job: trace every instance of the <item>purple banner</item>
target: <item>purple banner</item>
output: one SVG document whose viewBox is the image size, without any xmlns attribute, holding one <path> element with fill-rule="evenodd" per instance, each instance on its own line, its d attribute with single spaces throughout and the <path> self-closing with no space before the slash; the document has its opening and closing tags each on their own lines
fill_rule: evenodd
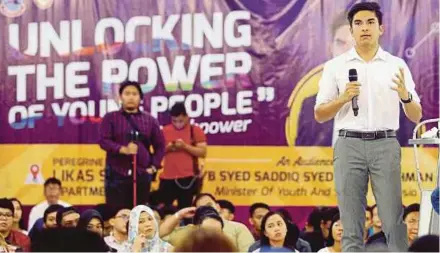
<svg viewBox="0 0 440 253">
<path fill-rule="evenodd" d="M 313 107 L 323 63 L 329 59 L 348 50 L 353 44 L 344 11 L 358 1 L 290 0 L 269 1 L 245 0 L 206 1 L 186 0 L 177 1 L 117 0 L 96 1 L 82 0 L 58 1 L 48 0 L 0 0 L 0 25 L 2 38 L 0 48 L 0 100 L 0 143 L 97 143 L 100 118 L 107 112 L 118 108 L 118 84 L 128 79 L 140 81 L 145 94 L 143 107 L 157 117 L 162 124 L 169 123 L 168 108 L 177 101 L 186 101 L 190 116 L 206 131 L 210 145 L 331 146 L 333 130 L 332 121 L 321 125 L 314 121 Z M 424 119 L 439 117 L 439 47 L 439 0 L 411 1 L 379 1 L 383 11 L 385 32 L 381 39 L 383 49 L 405 60 L 411 70 L 424 111 Z M 402 112 L 399 139 L 402 145 L 406 145 L 414 127 Z"/>
</svg>

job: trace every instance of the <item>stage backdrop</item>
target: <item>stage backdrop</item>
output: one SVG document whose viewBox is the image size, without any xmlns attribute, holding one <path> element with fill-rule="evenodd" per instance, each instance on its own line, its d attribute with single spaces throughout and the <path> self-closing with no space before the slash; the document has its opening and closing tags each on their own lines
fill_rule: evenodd
<svg viewBox="0 0 440 253">
<path fill-rule="evenodd" d="M 333 122 L 319 125 L 314 121 L 313 107 L 323 63 L 354 45 L 344 11 L 358 1 L 292 0 L 219 0 L 213 1 L 191 0 L 55 0 L 0 0 L 0 143 L 0 195 L 15 196 L 29 206 L 42 200 L 42 182 L 53 175 L 63 180 L 63 199 L 73 204 L 90 205 L 104 201 L 103 174 L 105 155 L 97 144 L 101 119 L 107 112 L 118 109 L 118 85 L 128 79 L 140 81 L 144 94 L 143 109 L 152 113 L 163 125 L 171 122 L 166 111 L 177 101 L 184 101 L 191 117 L 207 134 L 209 147 L 205 164 L 206 178 L 204 190 L 243 206 L 259 201 L 280 206 L 336 205 L 332 164 Z M 383 49 L 404 59 L 410 68 L 424 111 L 424 119 L 438 117 L 439 85 L 438 62 L 439 0 L 409 1 L 385 1 L 379 1 L 383 9 L 385 32 L 381 40 Z M 419 198 L 412 151 L 407 142 L 414 127 L 402 114 L 399 139 L 403 147 L 402 172 L 404 204 L 417 202 Z M 424 147 L 421 158 L 424 184 L 434 186 L 437 148 Z M 369 202 L 374 202 L 370 190 Z"/>
</svg>

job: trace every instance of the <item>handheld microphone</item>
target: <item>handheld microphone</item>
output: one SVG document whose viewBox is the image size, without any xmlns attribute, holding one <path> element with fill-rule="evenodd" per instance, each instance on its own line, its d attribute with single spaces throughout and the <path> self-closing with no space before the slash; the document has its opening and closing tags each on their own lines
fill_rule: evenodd
<svg viewBox="0 0 440 253">
<path fill-rule="evenodd" d="M 352 107 L 354 115 L 355 116 L 359 115 L 358 114 L 359 109 L 358 102 L 358 96 L 356 96 L 352 98 Z M 357 70 L 355 69 L 350 69 L 349 72 L 349 81 L 352 82 L 353 82 L 358 80 Z"/>
</svg>

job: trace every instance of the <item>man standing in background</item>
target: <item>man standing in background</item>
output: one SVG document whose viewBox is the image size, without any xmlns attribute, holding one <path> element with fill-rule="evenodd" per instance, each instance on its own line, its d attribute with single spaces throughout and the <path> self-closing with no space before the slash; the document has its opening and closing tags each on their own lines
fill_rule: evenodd
<svg viewBox="0 0 440 253">
<path fill-rule="evenodd" d="M 170 207 L 177 198 L 179 210 L 191 206 L 194 195 L 198 193 L 202 174 L 198 162 L 199 158 L 206 158 L 207 146 L 206 136 L 201 128 L 195 125 L 191 125 L 184 103 L 175 103 L 170 110 L 171 120 L 171 124 L 167 125 L 163 128 L 163 133 L 165 138 L 166 148 L 166 153 L 164 159 L 164 170 L 160 177 L 160 182 L 159 193 L 165 205 Z"/>
</svg>

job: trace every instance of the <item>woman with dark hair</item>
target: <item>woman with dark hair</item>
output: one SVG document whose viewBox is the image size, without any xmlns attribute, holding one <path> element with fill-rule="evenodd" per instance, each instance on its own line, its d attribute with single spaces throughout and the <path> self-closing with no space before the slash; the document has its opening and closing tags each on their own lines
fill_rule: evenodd
<svg viewBox="0 0 440 253">
<path fill-rule="evenodd" d="M 330 227 L 330 231 L 327 243 L 327 247 L 323 248 L 322 249 L 318 251 L 318 253 L 337 252 L 342 252 L 342 243 L 341 245 L 342 239 L 343 227 L 340 218 L 340 216 L 341 215 L 337 214 L 332 218 L 332 222 Z"/>
<path fill-rule="evenodd" d="M 252 252 L 298 252 L 295 248 L 295 244 L 287 237 L 289 228 L 288 223 L 282 214 L 275 212 L 269 212 L 263 217 L 261 225 L 261 247 Z"/>
<path fill-rule="evenodd" d="M 22 218 L 22 212 L 23 208 L 21 203 L 18 199 L 14 198 L 9 199 L 11 200 L 14 206 L 13 228 L 14 229 L 27 235 L 28 233 L 25 229 L 24 222 Z"/>
<path fill-rule="evenodd" d="M 100 213 L 94 209 L 90 209 L 85 211 L 81 214 L 77 227 L 79 228 L 88 230 L 96 233 L 102 237 L 103 237 L 104 227 L 104 222 L 102 217 Z"/>
</svg>

